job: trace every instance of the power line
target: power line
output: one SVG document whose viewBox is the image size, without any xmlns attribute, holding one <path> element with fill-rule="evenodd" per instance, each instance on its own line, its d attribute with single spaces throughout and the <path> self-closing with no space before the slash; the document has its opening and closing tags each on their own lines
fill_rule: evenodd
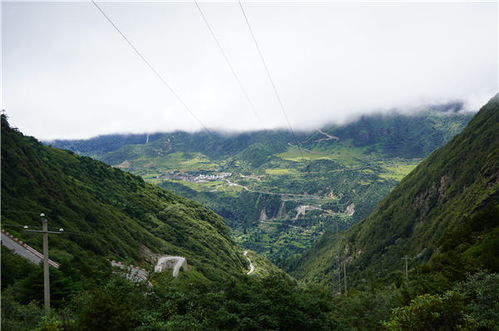
<svg viewBox="0 0 499 331">
<path fill-rule="evenodd" d="M 96 233 L 88 233 L 79 231 L 75 231 L 64 229 L 64 231 L 55 232 L 61 234 L 63 233 L 69 235 L 85 236 L 94 237 Z M 2 222 L 2 226 L 9 228 L 17 227 L 18 228 L 22 228 L 22 230 L 30 232 L 40 232 L 38 231 L 33 231 L 29 226 L 17 224 L 5 223 Z"/>
<path fill-rule="evenodd" d="M 39 216 L 41 214 L 38 212 L 33 212 L 21 210 L 7 209 L 2 208 L 1 211 L 2 217 L 5 213 L 3 212 L 11 213 L 28 214 Z"/>
<path fill-rule="evenodd" d="M 242 83 L 233 66 L 227 55 L 210 24 L 206 16 L 199 5 L 198 0 L 193 0 L 208 30 L 216 44 L 230 70 L 238 84 L 241 91 L 248 103 L 255 117 L 258 121 L 264 128 L 263 122 L 256 111 L 255 107 Z"/>
<path fill-rule="evenodd" d="M 126 36 L 117 26 L 103 10 L 94 0 L 91 0 L 92 3 L 99 11 L 104 17 L 113 27 L 121 36 L 128 44 L 132 49 L 164 85 L 174 96 L 190 114 L 201 126 L 205 130 L 211 135 L 211 133 L 197 116 L 193 112 L 187 104 L 183 100 L 180 96 L 163 77 L 152 65 L 142 54 Z"/>
<path fill-rule="evenodd" d="M 406 260 L 405 261 L 405 276 L 407 282 L 409 278 L 408 271 L 408 260 L 412 259 L 407 255 L 405 255 L 402 259 Z"/>
<path fill-rule="evenodd" d="M 304 159 L 304 155 L 300 145 L 292 127 L 288 117 L 286 113 L 284 105 L 280 96 L 269 69 L 262 52 L 260 47 L 255 36 L 252 28 L 241 1 L 239 0 L 238 2 L 253 41 L 255 45 L 260 58 L 264 67 L 269 80 L 273 89 L 273 91 L 280 106 L 281 111 L 286 121 L 290 131 L 300 152 L 302 159 Z"/>
<path fill-rule="evenodd" d="M 15 224 L 6 223 L 2 222 L 2 226 L 12 227 L 16 227 L 25 228 L 25 225 Z"/>
</svg>

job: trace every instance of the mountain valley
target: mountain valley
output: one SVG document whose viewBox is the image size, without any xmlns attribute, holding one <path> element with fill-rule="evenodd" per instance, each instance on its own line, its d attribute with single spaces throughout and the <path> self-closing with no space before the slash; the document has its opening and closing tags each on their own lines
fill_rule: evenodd
<svg viewBox="0 0 499 331">
<path fill-rule="evenodd" d="M 341 141 L 343 135 L 334 130 L 317 132 L 314 146 L 292 147 L 285 132 L 274 132 L 273 142 L 284 136 L 283 141 L 272 148 L 254 141 L 230 158 L 210 154 L 214 149 L 169 153 L 185 158 L 191 153 L 198 156 L 183 164 L 191 169 L 133 167 L 142 162 L 160 162 L 164 156 L 141 159 L 142 150 L 158 152 L 162 135 L 148 144 L 123 145 L 99 156 L 114 165 L 125 165 L 155 184 L 147 183 L 144 179 L 85 156 L 46 146 L 10 127 L 2 114 L 2 227 L 38 250 L 41 245 L 40 237 L 24 231 L 24 224 L 35 229 L 39 211 L 45 212 L 53 228 L 64 227 L 64 233 L 51 239 L 50 258 L 60 263 L 60 269 L 50 270 L 53 310 L 47 316 L 41 309 L 41 269 L 2 247 L 2 328 L 15 329 L 121 330 L 126 329 L 205 329 L 396 330 L 458 329 L 475 330 L 497 330 L 499 293 L 498 234 L 498 136 L 499 94 L 477 113 L 462 132 L 458 133 L 469 119 L 460 114 L 456 118 L 438 117 L 456 130 L 447 135 L 448 143 L 439 148 L 441 141 L 417 152 L 399 150 L 391 153 L 386 141 L 370 145 Z M 248 248 L 250 241 L 240 240 L 241 236 L 256 237 L 257 230 L 306 244 L 291 253 L 297 257 L 285 266 L 293 277 L 280 270 L 261 255 L 241 247 L 233 240 L 234 236 Z M 176 277 L 164 272 L 148 272 L 158 254 L 186 256 L 189 267 Z M 121 270 L 111 267 L 110 258 L 142 266 L 147 282 L 131 282 Z M 222 218 L 200 204 L 166 191 L 158 186 L 172 187 L 183 195 L 193 197 L 222 214 L 238 211 L 254 218 L 226 217 L 233 234 Z M 279 232 L 265 225 L 280 219 L 301 228 L 295 235 L 286 228 Z M 308 232 L 323 221 L 324 227 L 306 239 L 297 235 Z M 392 191 L 385 197 L 367 199 L 376 190 Z M 376 205 L 371 213 L 362 201 Z M 209 163 L 217 164 L 211 171 L 204 168 Z M 263 163 L 251 163 L 262 155 Z M 152 177 L 148 171 L 164 171 Z M 178 178 L 160 178 L 167 173 Z M 139 151 L 133 159 L 130 150 Z M 329 142 L 335 147 L 320 147 Z M 425 142 L 428 136 L 417 136 Z M 405 122 L 397 115 L 397 122 Z"/>
<path fill-rule="evenodd" d="M 462 130 L 471 117 L 471 113 L 459 111 L 462 105 L 450 104 L 430 107 L 414 115 L 395 113 L 364 116 L 343 126 L 331 126 L 306 133 L 296 132 L 300 146 L 296 145 L 293 135 L 285 131 L 267 131 L 236 134 L 225 134 L 201 132 L 192 134 L 183 132 L 159 133 L 149 135 L 105 136 L 79 141 L 52 141 L 50 145 L 93 157 L 106 163 L 141 176 L 147 181 L 204 204 L 225 218 L 232 229 L 235 240 L 244 247 L 265 255 L 282 268 L 289 269 L 307 248 L 328 229 L 345 229 L 367 216 L 381 199 L 426 156 Z"/>
</svg>

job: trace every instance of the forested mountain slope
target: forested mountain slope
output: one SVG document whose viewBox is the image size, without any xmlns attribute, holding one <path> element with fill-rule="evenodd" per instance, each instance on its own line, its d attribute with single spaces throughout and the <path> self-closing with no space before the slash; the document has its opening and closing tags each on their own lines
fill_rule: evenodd
<svg viewBox="0 0 499 331">
<path fill-rule="evenodd" d="M 497 256 L 499 249 L 499 135 L 499 95 L 495 95 L 475 116 L 464 130 L 443 147 L 433 153 L 416 167 L 374 210 L 367 218 L 343 233 L 327 232 L 301 260 L 293 274 L 309 282 L 331 282 L 338 276 L 340 263 L 346 263 L 349 279 L 355 283 L 375 278 L 387 278 L 404 269 L 404 257 L 408 256 L 410 269 L 426 263 L 426 268 L 441 272 L 449 278 L 463 277 L 466 272 L 483 268 L 493 271 L 499 271 L 499 260 Z"/>
<path fill-rule="evenodd" d="M 29 225 L 32 229 L 41 227 L 38 216 L 41 211 L 48 215 L 50 229 L 65 228 L 65 234 L 50 236 L 51 257 L 62 264 L 66 261 L 86 259 L 88 265 L 100 263 L 102 257 L 137 263 L 152 259 L 153 254 L 185 256 L 189 263 L 210 279 L 223 279 L 231 275 L 244 273 L 248 265 L 240 249 L 230 237 L 229 229 L 220 216 L 197 203 L 175 195 L 155 185 L 145 183 L 143 179 L 87 157 L 42 145 L 35 138 L 24 136 L 10 126 L 4 114 L 1 119 L 2 137 L 2 227 L 36 248 L 41 248 L 41 235 L 22 231 L 21 225 Z"/>
<path fill-rule="evenodd" d="M 295 139 L 289 132 L 281 130 L 227 134 L 216 132 L 176 132 L 145 135 L 108 135 L 87 140 L 55 141 L 48 144 L 93 157 L 141 176 L 147 181 L 204 204 L 225 218 L 232 229 L 238 244 L 267 256 L 281 267 L 287 268 L 329 227 L 345 229 L 352 224 L 368 216 L 379 201 L 411 170 L 426 156 L 462 130 L 471 117 L 471 113 L 462 111 L 462 104 L 452 103 L 438 106 L 429 106 L 418 112 L 409 114 L 401 112 L 365 115 L 343 125 L 329 125 L 311 132 L 295 132 L 301 148 L 297 148 Z"/>
<path fill-rule="evenodd" d="M 258 269 L 248 277 L 242 255 L 228 237 L 227 230 L 220 218 L 201 206 L 143 182 L 140 178 L 72 153 L 41 146 L 38 142 L 11 129 L 3 117 L 2 184 L 2 226 L 39 249 L 41 237 L 20 231 L 22 223 L 39 228 L 38 212 L 47 212 L 51 229 L 66 228 L 64 234 L 50 237 L 51 257 L 61 263 L 61 268 L 51 270 L 51 293 L 53 308 L 50 317 L 43 317 L 42 270 L 2 248 L 2 329 L 129 330 L 264 330 L 375 330 L 383 328 L 391 330 L 468 329 L 493 330 L 499 319 L 497 274 L 480 272 L 458 279 L 431 275 L 431 279 L 418 278 L 411 262 L 409 280 L 394 282 L 359 282 L 362 278 L 353 273 L 353 255 L 338 254 L 349 264 L 347 269 L 349 284 L 355 283 L 364 285 L 338 293 L 335 282 L 330 284 L 325 277 L 315 278 L 329 286 L 299 284 L 271 267 L 261 267 L 267 263 L 249 251 L 248 256 Z M 345 183 L 361 178 L 372 180 L 358 185 L 377 188 L 383 172 L 364 167 L 368 160 L 352 158 L 349 151 L 329 140 L 317 142 L 337 146 L 336 152 L 318 155 L 329 159 L 316 158 L 318 150 L 308 152 L 309 159 L 302 160 L 293 149 L 271 159 L 270 168 L 252 168 L 259 172 L 270 170 L 276 177 L 269 180 L 282 186 L 260 186 L 248 184 L 249 189 L 302 190 L 287 184 L 301 179 L 300 186 L 308 182 L 317 184 L 329 176 L 332 184 L 339 178 Z M 484 208 L 447 237 L 432 267 L 432 272 L 439 269 L 459 275 L 485 267 L 497 272 L 497 252 L 496 209 Z M 106 257 L 141 262 L 151 253 L 143 246 L 154 252 L 172 252 L 184 256 L 196 267 L 174 279 L 167 273 L 154 273 L 149 280 L 153 286 L 128 282 L 122 275 L 112 273 Z M 221 192 L 235 198 L 246 199 L 245 193 L 258 195 L 257 204 L 275 195 L 240 190 Z M 295 230 L 300 223 L 306 232 L 310 227 L 306 217 L 282 219 Z M 321 198 L 330 199 L 328 208 L 337 208 L 342 199 L 331 194 Z M 241 176 L 241 180 L 269 183 L 261 173 L 250 178 Z M 471 166 L 489 176 L 490 169 L 497 169 L 497 163 L 492 162 L 492 168 Z M 287 172 L 294 175 L 280 181 L 275 179 Z M 211 181 L 195 183 L 185 181 L 194 185 L 214 185 Z M 490 163 L 483 153 L 477 153 L 485 164 Z M 361 163 L 357 168 L 349 168 L 352 161 Z M 273 219 L 259 222 L 269 226 Z M 317 193 L 306 197 L 312 202 Z M 290 165 L 289 169 L 274 167 Z M 334 275 L 324 269 L 326 276 Z M 349 215 L 336 215 L 340 219 Z"/>
<path fill-rule="evenodd" d="M 288 276 L 251 252 L 245 258 L 242 251 L 230 238 L 228 228 L 221 217 L 199 204 L 144 182 L 141 178 L 111 167 L 101 162 L 65 151 L 48 147 L 10 127 L 2 114 L 2 227 L 41 251 L 41 234 L 22 231 L 25 223 L 33 229 L 40 229 L 39 212 L 46 212 L 51 230 L 65 229 L 61 235 L 50 235 L 50 257 L 61 264 L 60 269 L 50 269 L 51 311 L 47 316 L 42 309 L 44 298 L 42 268 L 27 261 L 2 246 L 1 277 L 2 297 L 1 330 L 118 330 L 249 330 L 274 329 L 329 330 L 332 323 L 327 314 L 332 310 L 327 292 L 298 288 Z M 110 266 L 108 259 L 112 258 L 144 266 L 152 253 L 186 256 L 190 269 L 174 279 L 169 272 L 152 273 L 147 282 L 132 282 Z M 248 277 L 249 261 L 257 268 Z"/>
</svg>

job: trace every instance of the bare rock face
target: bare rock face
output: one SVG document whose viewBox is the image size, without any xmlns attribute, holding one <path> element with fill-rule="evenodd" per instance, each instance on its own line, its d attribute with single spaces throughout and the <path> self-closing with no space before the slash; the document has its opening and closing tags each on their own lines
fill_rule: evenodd
<svg viewBox="0 0 499 331">
<path fill-rule="evenodd" d="M 277 218 L 282 218 L 284 217 L 284 213 L 285 201 L 281 201 L 281 203 L 277 214 Z"/>
<path fill-rule="evenodd" d="M 443 175 L 440 179 L 440 185 L 438 190 L 439 194 L 438 200 L 441 201 L 445 200 L 447 190 L 451 183 L 451 180 L 449 176 L 447 175 Z"/>
<path fill-rule="evenodd" d="M 295 220 L 297 220 L 301 215 L 305 216 L 306 212 L 312 210 L 321 210 L 321 208 L 315 206 L 307 205 L 301 205 L 297 207 L 296 206 L 295 210 L 297 213 L 294 219 Z"/>
<path fill-rule="evenodd" d="M 345 214 L 348 216 L 353 216 L 355 212 L 355 203 L 352 203 L 346 207 Z"/>
<path fill-rule="evenodd" d="M 425 190 L 417 195 L 412 203 L 412 207 L 418 211 L 419 209 L 420 219 L 423 219 L 428 213 L 437 203 L 441 203 L 445 201 L 447 196 L 447 191 L 452 182 L 451 178 L 447 174 L 440 177 L 439 182 L 434 182 Z"/>
<path fill-rule="evenodd" d="M 332 190 L 330 190 L 330 192 L 325 196 L 328 198 L 335 199 L 339 199 L 340 197 L 338 195 L 334 194 Z"/>
<path fill-rule="evenodd" d="M 131 166 L 131 162 L 127 160 L 126 160 L 121 163 L 117 165 L 112 166 L 116 168 L 123 169 L 130 168 Z"/>
<path fill-rule="evenodd" d="M 266 214 L 266 212 L 265 208 L 261 208 L 263 209 L 261 210 L 259 220 L 262 221 L 267 220 L 268 218 Z"/>
</svg>

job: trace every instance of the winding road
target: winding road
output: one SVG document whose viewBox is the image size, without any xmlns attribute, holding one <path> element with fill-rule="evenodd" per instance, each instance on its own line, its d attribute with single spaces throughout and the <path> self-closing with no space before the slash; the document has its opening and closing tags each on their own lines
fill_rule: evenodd
<svg viewBox="0 0 499 331">
<path fill-rule="evenodd" d="M 246 186 L 233 182 L 227 179 L 224 180 L 230 185 L 228 186 L 237 186 L 241 187 L 245 190 L 252 193 L 257 193 L 270 195 L 274 195 L 292 197 L 302 198 L 313 199 L 323 199 L 323 197 L 318 195 L 309 194 L 289 193 L 280 193 L 265 191 L 252 190 Z"/>
<path fill-rule="evenodd" d="M 253 266 L 252 262 L 247 255 L 248 253 L 248 251 L 244 251 L 244 254 L 243 254 L 247 259 L 250 264 L 250 269 L 247 273 L 247 275 L 249 275 L 253 273 L 255 269 L 254 264 Z"/>
</svg>

